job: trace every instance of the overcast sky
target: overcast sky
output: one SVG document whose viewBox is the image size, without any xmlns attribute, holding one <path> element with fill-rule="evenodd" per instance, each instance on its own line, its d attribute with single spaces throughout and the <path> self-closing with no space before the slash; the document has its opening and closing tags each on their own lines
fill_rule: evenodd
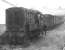
<svg viewBox="0 0 65 50">
<path fill-rule="evenodd" d="M 29 8 L 30 9 L 31 8 L 31 9 L 35 9 L 41 11 L 43 14 L 65 14 L 64 12 L 65 12 L 65 1 L 64 0 L 0 0 L 0 24 L 5 24 L 7 22 L 5 21 L 6 19 L 5 18 L 6 18 L 6 14 L 5 14 L 5 11 L 7 8 L 9 8 L 9 7 L 14 7 L 14 6 L 17 6 L 17 7 L 25 7 L 25 8 Z M 6 1 L 8 1 L 7 3 Z M 9 3 L 10 2 L 10 3 Z"/>
</svg>

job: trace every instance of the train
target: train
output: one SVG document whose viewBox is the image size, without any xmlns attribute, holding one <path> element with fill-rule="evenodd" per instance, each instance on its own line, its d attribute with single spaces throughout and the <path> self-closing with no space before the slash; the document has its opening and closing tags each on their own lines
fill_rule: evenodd
<svg viewBox="0 0 65 50">
<path fill-rule="evenodd" d="M 21 7 L 13 7 L 6 9 L 6 31 L 2 34 L 1 39 L 2 43 L 1 41 L 0 44 L 4 45 L 8 45 L 7 44 L 12 46 L 13 45 L 18 46 L 16 45 L 21 45 L 23 49 L 24 48 L 29 47 L 31 44 L 32 42 L 34 44 L 40 40 L 43 36 L 44 34 L 46 37 L 46 32 L 50 30 L 50 31 L 56 28 L 63 23 L 63 19 L 60 17 L 54 15 L 48 14 L 44 14 L 41 12 L 37 10 L 34 10 Z"/>
</svg>

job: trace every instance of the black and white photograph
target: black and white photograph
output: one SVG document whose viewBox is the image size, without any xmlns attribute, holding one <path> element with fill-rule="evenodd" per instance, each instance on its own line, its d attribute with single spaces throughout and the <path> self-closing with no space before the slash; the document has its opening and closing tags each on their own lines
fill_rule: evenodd
<svg viewBox="0 0 65 50">
<path fill-rule="evenodd" d="M 0 50 L 65 50 L 65 0 L 0 0 Z"/>
</svg>

